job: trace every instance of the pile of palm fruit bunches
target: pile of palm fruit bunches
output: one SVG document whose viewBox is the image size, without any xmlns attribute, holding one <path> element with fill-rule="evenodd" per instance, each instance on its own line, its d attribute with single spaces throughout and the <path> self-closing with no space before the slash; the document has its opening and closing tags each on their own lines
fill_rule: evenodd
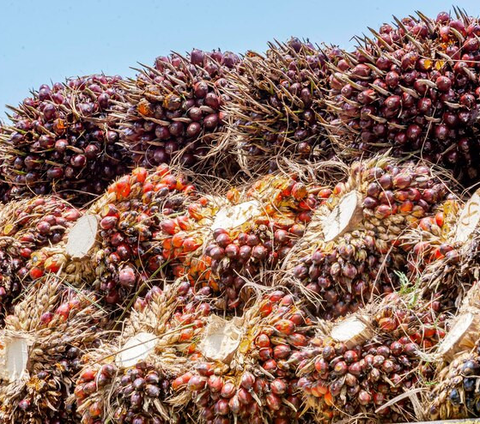
<svg viewBox="0 0 480 424">
<path fill-rule="evenodd" d="M 480 52 L 480 20 L 457 9 L 430 19 L 421 13 L 374 29 L 349 51 L 297 39 L 269 44 L 265 54 L 194 50 L 184 56 L 175 53 L 140 68 L 135 78 L 93 75 L 42 86 L 12 110 L 0 129 L 0 423 L 62 424 L 273 423 L 361 423 L 437 421 L 480 417 L 480 190 Z"/>
</svg>

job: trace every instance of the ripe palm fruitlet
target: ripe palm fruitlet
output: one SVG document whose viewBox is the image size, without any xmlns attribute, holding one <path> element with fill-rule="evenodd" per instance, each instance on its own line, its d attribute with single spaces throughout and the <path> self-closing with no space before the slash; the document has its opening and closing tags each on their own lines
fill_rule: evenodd
<svg viewBox="0 0 480 424">
<path fill-rule="evenodd" d="M 285 267 L 297 286 L 313 299 L 319 313 L 326 319 L 345 315 L 350 312 L 354 312 L 376 295 L 391 292 L 399 283 L 398 276 L 395 271 L 403 271 L 405 267 L 405 253 L 400 246 L 399 239 L 403 232 L 425 217 L 430 216 L 435 205 L 448 195 L 447 182 L 442 180 L 426 166 L 412 162 L 401 162 L 384 156 L 366 161 L 353 163 L 349 178 L 336 186 L 328 200 L 315 212 L 303 238 L 295 246 L 285 260 Z"/>
<path fill-rule="evenodd" d="M 144 298 L 138 298 L 131 315 L 125 324 L 123 333 L 116 339 L 105 343 L 83 357 L 83 368 L 77 380 L 74 395 L 83 424 L 103 423 L 162 424 L 181 422 L 179 414 L 181 405 L 171 402 L 173 380 L 188 369 L 189 358 L 193 357 L 197 351 L 198 337 L 206 323 L 211 310 L 208 300 L 209 289 L 205 288 L 195 294 L 187 281 L 181 281 L 166 287 L 164 291 L 157 287 L 152 288 Z"/>
<path fill-rule="evenodd" d="M 333 155 L 330 143 L 321 123 L 325 115 L 323 99 L 328 73 L 327 60 L 335 60 L 337 49 L 333 48 L 327 49 L 325 53 L 308 42 L 292 39 L 287 43 L 270 44 L 265 56 L 251 51 L 246 54 L 240 68 L 241 72 L 233 73 L 229 76 L 234 83 L 226 87 L 232 100 L 224 105 L 229 125 L 224 141 L 231 150 L 236 151 L 239 163 L 246 172 L 276 170 L 278 160 L 285 156 L 297 159 L 324 158 Z"/>
<path fill-rule="evenodd" d="M 297 176 L 277 173 L 268 175 L 249 183 L 243 187 L 233 188 L 227 192 L 226 196 L 207 195 L 195 198 L 177 216 L 162 221 L 159 237 L 162 241 L 164 259 L 171 262 L 177 277 L 187 275 L 193 284 L 209 285 L 215 292 L 225 292 L 227 307 L 233 309 L 243 305 L 248 295 L 244 288 L 246 281 L 256 281 L 263 285 L 269 285 L 270 271 L 276 269 L 297 240 L 303 235 L 306 225 L 310 220 L 313 212 L 324 199 L 330 195 L 331 190 L 322 186 L 313 180 L 303 180 Z"/>
<path fill-rule="evenodd" d="M 300 379 L 297 384 L 306 397 L 308 405 L 315 410 L 320 423 L 336 422 L 343 419 L 358 420 L 362 422 L 396 422 L 415 421 L 417 411 L 409 396 L 399 396 L 417 387 L 425 387 L 432 378 L 434 369 L 422 359 L 445 335 L 446 316 L 438 311 L 438 304 L 418 300 L 414 288 L 410 287 L 408 294 L 395 292 L 385 296 L 381 302 L 373 303 L 346 318 L 330 322 L 320 322 L 317 334 L 311 344 L 302 349 L 302 355 L 308 358 L 298 365 Z M 398 401 L 389 402 L 398 396 Z"/>
<path fill-rule="evenodd" d="M 96 195 L 101 194 L 114 178 L 125 173 L 131 161 L 119 141 L 117 121 L 110 112 L 123 97 L 123 91 L 119 84 L 121 78 L 102 75 L 94 75 L 67 80 L 65 84 L 56 83 L 51 86 L 44 85 L 21 103 L 18 108 L 13 108 L 12 123 L 5 126 L 0 138 L 0 148 L 4 156 L 1 172 L 3 177 L 12 187 L 10 195 L 14 197 L 22 195 L 36 194 L 57 193 L 79 204 L 89 201 Z"/>
<path fill-rule="evenodd" d="M 190 364 L 190 370 L 173 381 L 172 388 L 177 394 L 179 401 L 186 401 L 185 396 L 194 403 L 193 410 L 201 423 L 213 423 L 249 422 L 253 424 L 268 422 L 282 423 L 295 423 L 299 421 L 303 407 L 301 398 L 298 393 L 298 380 L 295 374 L 298 363 L 302 360 L 301 348 L 307 345 L 312 334 L 312 326 L 294 297 L 280 290 L 263 294 L 255 304 L 245 312 L 244 316 L 228 320 L 213 315 L 202 335 L 199 347 L 201 355 L 195 357 Z M 308 414 L 302 418 L 308 419 Z"/>
<path fill-rule="evenodd" d="M 135 80 L 127 82 L 125 88 L 127 100 L 124 105 L 122 115 L 122 140 L 133 156 L 136 163 L 147 168 L 175 160 L 188 167 L 198 165 L 217 144 L 219 134 L 223 131 L 224 114 L 220 107 L 231 100 L 225 92 L 225 86 L 229 83 L 227 77 L 228 72 L 235 72 L 240 58 L 233 53 L 216 51 L 210 53 L 195 49 L 185 58 L 175 53 L 167 57 L 158 57 L 153 67 L 144 67 Z"/>
<path fill-rule="evenodd" d="M 332 115 L 329 125 L 335 144 L 343 150 L 345 157 L 355 157 L 391 149 L 394 156 L 415 153 L 430 161 L 454 170 L 455 174 L 467 184 L 478 180 L 477 164 L 480 157 L 480 146 L 478 142 L 478 122 L 480 106 L 478 82 L 478 74 L 480 67 L 480 21 L 457 10 L 456 18 L 442 12 L 433 20 L 421 14 L 396 21 L 395 25 L 384 24 L 377 32 L 372 30 L 374 39 L 363 38 L 353 53 L 344 53 L 342 59 L 332 67 L 328 105 Z"/>
<path fill-rule="evenodd" d="M 73 389 L 73 379 L 80 369 L 80 358 L 84 351 L 93 347 L 105 335 L 101 330 L 108 324 L 105 320 L 106 315 L 96 306 L 96 298 L 88 292 L 68 290 L 56 277 L 36 282 L 25 295 L 22 301 L 15 306 L 14 312 L 6 317 L 4 327 L 0 332 L 0 423 L 29 423 L 33 424 L 76 423 L 74 406 L 65 401 Z"/>
<path fill-rule="evenodd" d="M 18 296 L 22 294 L 22 289 L 31 281 L 42 276 L 44 272 L 35 265 L 35 257 L 33 253 L 42 247 L 59 242 L 67 229 L 80 217 L 80 212 L 65 201 L 55 196 L 46 196 L 10 202 L 1 208 L 0 215 L 0 244 L 1 248 L 0 255 L 0 302 L 1 314 L 6 312 Z"/>
</svg>

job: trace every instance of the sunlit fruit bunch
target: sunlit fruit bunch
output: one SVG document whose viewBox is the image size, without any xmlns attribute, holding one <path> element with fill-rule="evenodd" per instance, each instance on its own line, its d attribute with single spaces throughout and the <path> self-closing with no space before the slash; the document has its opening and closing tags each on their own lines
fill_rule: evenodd
<svg viewBox="0 0 480 424">
<path fill-rule="evenodd" d="M 181 400 L 187 393 L 194 404 L 194 414 L 203 423 L 219 423 L 241 422 L 262 423 L 266 422 L 285 423 L 296 423 L 300 417 L 302 409 L 302 402 L 297 384 L 296 367 L 301 359 L 300 349 L 308 344 L 312 326 L 294 297 L 282 291 L 275 291 L 263 295 L 251 308 L 247 309 L 243 317 L 227 320 L 218 317 L 206 327 L 200 347 L 201 356 L 195 358 L 189 371 L 172 382 L 172 386 Z"/>
<path fill-rule="evenodd" d="M 22 423 L 76 423 L 75 408 L 65 400 L 73 390 L 73 379 L 80 369 L 80 357 L 87 349 L 91 349 L 105 335 L 102 330 L 107 324 L 104 313 L 97 306 L 95 296 L 89 293 L 66 288 L 61 281 L 54 277 L 35 284 L 19 304 L 15 306 L 14 312 L 6 317 L 4 327 L 0 332 L 0 421 Z"/>
<path fill-rule="evenodd" d="M 2 208 L 0 215 L 0 304 L 2 309 L 9 307 L 14 299 L 22 294 L 22 288 L 26 286 L 27 282 L 43 276 L 42 270 L 31 264 L 34 260 L 31 255 L 41 247 L 59 242 L 65 232 L 80 216 L 80 212 L 62 199 L 52 196 L 47 196 L 10 202 Z"/>
<path fill-rule="evenodd" d="M 246 281 L 258 281 L 264 285 L 268 285 L 269 279 L 268 271 L 275 270 L 295 243 L 304 233 L 306 224 L 311 220 L 312 214 L 321 202 L 331 194 L 331 190 L 320 185 L 313 181 L 303 181 L 295 175 L 271 174 L 241 188 L 233 188 L 224 196 L 205 195 L 188 204 L 184 213 L 170 219 L 163 220 L 161 224 L 163 242 L 163 253 L 165 260 L 171 261 L 177 276 L 188 275 L 193 284 L 202 284 L 210 286 L 216 292 L 225 292 L 228 308 L 236 308 L 243 303 L 240 293 Z"/>
<path fill-rule="evenodd" d="M 227 74 L 236 70 L 240 59 L 234 53 L 215 51 L 210 53 L 195 49 L 185 58 L 175 53 L 167 57 L 158 57 L 153 67 L 144 67 L 135 80 L 126 83 L 126 95 L 127 101 L 124 105 L 122 140 L 133 155 L 136 163 L 142 166 L 149 167 L 178 160 L 185 166 L 193 166 L 203 159 L 217 142 L 218 133 L 222 131 L 224 115 L 220 108 L 231 99 L 223 90 L 228 83 Z"/>
<path fill-rule="evenodd" d="M 164 291 L 157 287 L 152 288 L 144 298 L 138 298 L 133 311 L 125 326 L 123 333 L 116 339 L 102 345 L 83 357 L 83 368 L 77 381 L 74 393 L 82 424 L 98 424 L 107 422 L 141 424 L 163 424 L 181 421 L 179 413 L 183 404 L 170 402 L 172 395 L 172 381 L 188 369 L 190 359 L 195 356 L 201 333 L 211 310 L 208 300 L 209 288 L 204 288 L 195 294 L 188 282 L 183 281 L 166 287 Z"/>
<path fill-rule="evenodd" d="M 382 422 L 412 421 L 415 417 L 415 411 L 408 396 L 388 405 L 389 401 L 411 389 L 422 387 L 432 379 L 434 369 L 422 360 L 422 354 L 431 350 L 445 334 L 445 315 L 438 313 L 438 304 L 434 302 L 418 302 L 416 293 L 403 295 L 396 292 L 385 297 L 380 304 L 372 305 L 342 320 L 332 323 L 323 323 L 316 338 L 301 352 L 310 357 L 299 365 L 299 386 L 308 399 L 308 403 L 318 414 L 319 422 L 332 422 L 343 418 L 371 420 L 377 419 Z"/>
<path fill-rule="evenodd" d="M 420 14 L 395 21 L 395 25 L 383 24 L 377 32 L 372 30 L 373 39 L 364 37 L 352 53 L 344 53 L 342 59 L 331 69 L 329 105 L 333 116 L 330 127 L 339 145 L 344 148 L 344 156 L 358 156 L 391 149 L 394 156 L 413 152 L 432 162 L 452 169 L 466 183 L 478 180 L 477 162 L 480 154 L 477 119 L 480 106 L 478 82 L 478 72 L 480 68 L 480 21 L 457 10 L 456 17 L 444 12 L 439 13 L 435 20 Z"/>
<path fill-rule="evenodd" d="M 286 157 L 298 159 L 325 158 L 333 154 L 331 146 L 322 123 L 325 115 L 325 106 L 323 102 L 329 70 L 325 62 L 331 60 L 335 62 L 338 48 L 328 48 L 323 51 L 309 43 L 293 38 L 287 43 L 270 43 L 266 54 L 262 55 L 252 51 L 247 52 L 241 65 L 241 71 L 230 76 L 234 83 L 226 89 L 231 91 L 232 101 L 224 105 L 229 124 L 227 137 L 224 141 L 232 150 L 236 151 L 239 162 L 248 172 L 257 171 L 270 172 L 277 169 L 279 159 Z"/>
<path fill-rule="evenodd" d="M 285 261 L 286 266 L 298 286 L 316 298 L 323 317 L 327 319 L 353 312 L 369 301 L 372 296 L 391 291 L 399 284 L 395 271 L 404 271 L 406 254 L 402 250 L 399 238 L 405 231 L 432 214 L 436 205 L 448 195 L 447 180 L 442 181 L 439 176 L 424 165 L 411 162 L 402 162 L 386 157 L 380 157 L 367 161 L 354 163 L 350 169 L 350 177 L 343 183 L 337 184 L 328 200 L 315 212 L 303 238 L 297 244 Z"/>
<path fill-rule="evenodd" d="M 6 125 L 0 137 L 0 146 L 5 156 L 1 170 L 3 178 L 12 185 L 11 196 L 35 194 L 40 195 L 53 192 L 60 194 L 80 204 L 92 199 L 94 195 L 101 194 L 115 177 L 124 174 L 131 161 L 119 141 L 117 120 L 111 112 L 123 97 L 123 90 L 119 85 L 121 78 L 102 75 L 94 75 L 66 80 L 66 83 L 55 83 L 51 86 L 44 84 L 16 108 L 10 108 L 14 111 L 11 124 Z"/>
</svg>

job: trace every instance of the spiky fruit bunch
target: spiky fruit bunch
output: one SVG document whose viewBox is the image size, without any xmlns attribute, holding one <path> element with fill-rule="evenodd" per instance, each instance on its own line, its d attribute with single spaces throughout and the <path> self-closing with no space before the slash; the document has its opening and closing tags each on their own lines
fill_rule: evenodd
<svg viewBox="0 0 480 424">
<path fill-rule="evenodd" d="M 110 304 L 121 303 L 131 295 L 146 288 L 146 284 L 162 280 L 162 270 L 166 264 L 158 236 L 161 232 L 162 219 L 174 214 L 183 212 L 185 203 L 195 190 L 194 186 L 190 185 L 182 174 L 173 174 L 166 164 L 150 172 L 143 168 L 137 168 L 110 185 L 106 193 L 87 210 L 83 219 L 67 233 L 62 243 L 55 247 L 43 249 L 38 256 L 42 258 L 42 262 L 38 261 L 38 267 L 43 266 L 44 271 L 57 272 L 61 265 L 66 278 L 70 281 L 93 274 L 95 290 L 103 295 L 106 302 Z"/>
<path fill-rule="evenodd" d="M 247 309 L 242 318 L 227 320 L 214 316 L 202 335 L 202 341 L 199 346 L 201 354 L 191 365 L 191 370 L 172 382 L 172 388 L 177 391 L 177 397 L 184 400 L 186 394 L 195 403 L 194 410 L 202 423 L 217 423 L 244 422 L 258 423 L 273 422 L 281 424 L 297 422 L 302 410 L 302 402 L 298 392 L 296 373 L 296 366 L 301 359 L 300 349 L 308 344 L 312 326 L 294 297 L 282 291 L 274 291 L 263 295 L 251 308 Z"/>
<path fill-rule="evenodd" d="M 408 397 L 386 405 L 394 398 L 429 381 L 433 375 L 433 368 L 422 362 L 421 353 L 428 352 L 445 334 L 445 316 L 438 313 L 438 304 L 418 301 L 416 292 L 404 295 L 395 292 L 385 297 L 382 302 L 372 305 L 347 318 L 331 323 L 320 323 L 317 336 L 301 353 L 309 358 L 299 365 L 299 386 L 307 398 L 309 406 L 316 410 L 320 422 L 335 422 L 344 418 L 357 419 L 361 422 L 387 422 L 412 421 L 417 411 Z"/>
<path fill-rule="evenodd" d="M 211 309 L 207 299 L 209 289 L 205 288 L 194 294 L 189 283 L 184 281 L 166 287 L 163 292 L 156 286 L 143 298 L 138 298 L 133 311 L 125 326 L 123 334 L 113 341 L 109 342 L 90 352 L 83 359 L 83 369 L 77 382 L 74 393 L 83 424 L 98 424 L 106 422 L 142 424 L 160 424 L 180 421 L 177 405 L 168 401 L 172 395 L 171 383 L 176 377 L 185 373 L 189 366 L 188 362 L 197 350 L 198 337 L 207 321 Z"/>
<path fill-rule="evenodd" d="M 47 196 L 10 202 L 3 207 L 0 214 L 0 244 L 1 248 L 0 255 L 0 304 L 3 314 L 11 304 L 13 300 L 21 294 L 22 287 L 30 280 L 43 276 L 43 271 L 35 265 L 36 259 L 33 253 L 41 247 L 59 242 L 65 232 L 80 216 L 80 212 L 62 199 L 52 196 Z"/>
<path fill-rule="evenodd" d="M 229 121 L 229 133 L 225 141 L 229 147 L 237 152 L 240 164 L 248 171 L 271 171 L 277 169 L 277 161 L 280 156 L 287 156 L 297 158 L 328 157 L 332 153 L 328 139 L 321 124 L 324 114 L 324 106 L 323 101 L 328 69 L 326 65 L 327 56 L 311 44 L 292 39 L 287 43 L 269 44 L 269 49 L 265 56 L 249 51 L 243 60 L 240 72 L 230 75 L 234 84 L 230 85 L 232 101 L 224 105 Z M 338 49 L 328 49 L 327 53 L 333 61 Z"/>
<path fill-rule="evenodd" d="M 275 269 L 295 243 L 304 233 L 306 223 L 310 221 L 313 211 L 332 191 L 312 180 L 303 182 L 297 175 L 271 174 L 243 187 L 231 189 L 224 197 L 207 195 L 196 199 L 186 207 L 184 213 L 170 219 L 163 220 L 161 224 L 162 230 L 160 236 L 163 240 L 163 254 L 166 260 L 171 261 L 177 276 L 187 275 L 193 284 L 209 285 L 216 292 L 225 292 L 228 308 L 236 308 L 243 303 L 240 292 L 246 281 L 258 280 L 263 285 L 269 285 L 268 271 Z"/>
<path fill-rule="evenodd" d="M 386 157 L 380 157 L 369 161 L 353 163 L 348 181 L 337 184 L 330 197 L 314 214 L 304 236 L 287 257 L 285 263 L 295 283 L 302 289 L 306 287 L 309 294 L 320 297 L 323 304 L 323 317 L 327 319 L 356 311 L 358 307 L 368 302 L 372 296 L 391 291 L 398 285 L 398 277 L 394 271 L 403 271 L 405 264 L 405 255 L 400 246 L 399 236 L 406 230 L 431 214 L 435 205 L 447 196 L 447 185 L 425 166 L 411 162 L 402 163 Z"/>
<path fill-rule="evenodd" d="M 224 115 L 219 108 L 231 99 L 223 90 L 228 83 L 227 74 L 236 70 L 240 59 L 233 53 L 216 51 L 209 53 L 195 49 L 185 58 L 175 53 L 167 57 L 157 57 L 154 67 L 145 67 L 136 79 L 126 83 L 126 101 L 122 121 L 125 128 L 122 134 L 122 139 L 127 147 L 134 155 L 135 162 L 140 166 L 151 167 L 177 159 L 184 165 L 193 166 L 209 153 L 211 146 L 215 146 L 218 139 L 218 132 L 222 132 Z"/>
<path fill-rule="evenodd" d="M 92 194 L 101 194 L 107 186 L 116 176 L 123 175 L 131 161 L 118 141 L 117 120 L 109 113 L 123 97 L 123 91 L 120 87 L 120 77 L 112 77 L 101 74 L 67 80 L 65 84 L 56 83 L 51 86 L 43 85 L 30 98 L 26 98 L 17 108 L 13 108 L 12 124 L 6 126 L 0 137 L 0 145 L 5 155 L 1 171 L 3 176 L 12 186 L 11 196 L 31 193 L 39 195 L 54 192 L 66 197 L 80 204 L 92 199 Z"/>
<path fill-rule="evenodd" d="M 393 148 L 392 153 L 398 155 L 414 152 L 434 163 L 438 163 L 451 169 L 466 183 L 478 178 L 477 164 L 480 157 L 480 147 L 478 143 L 478 116 L 480 108 L 478 81 L 480 50 L 480 21 L 459 12 L 455 18 L 442 11 L 435 20 L 428 18 L 421 14 L 396 21 L 395 25 L 383 24 L 378 33 L 373 31 L 374 39 L 364 38 L 353 53 L 344 53 L 342 58 L 332 70 L 330 81 L 331 91 L 329 105 L 334 118 L 330 126 L 338 145 L 343 148 L 346 157 L 359 156 Z"/>
<path fill-rule="evenodd" d="M 105 316 L 96 304 L 96 297 L 86 292 L 66 289 L 58 279 L 52 278 L 35 284 L 20 303 L 16 305 L 13 313 L 5 318 L 5 326 L 0 332 L 0 421 L 5 423 L 9 422 L 38 424 L 75 423 L 75 410 L 65 400 L 73 390 L 73 378 L 80 369 L 80 357 L 86 349 L 91 349 L 105 335 L 98 330 L 105 328 Z"/>
<path fill-rule="evenodd" d="M 468 353 L 463 353 L 447 366 L 440 371 L 437 377 L 438 384 L 434 386 L 428 411 L 428 417 L 433 420 L 442 420 L 480 417 L 480 405 L 479 398 L 480 392 L 478 380 L 478 376 L 480 371 L 480 346 L 477 345 L 473 351 Z"/>
</svg>

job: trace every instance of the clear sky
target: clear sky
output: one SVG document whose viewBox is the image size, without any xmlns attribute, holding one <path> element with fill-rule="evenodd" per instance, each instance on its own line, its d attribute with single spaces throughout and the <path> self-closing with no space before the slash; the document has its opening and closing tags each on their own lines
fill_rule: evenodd
<svg viewBox="0 0 480 424">
<path fill-rule="evenodd" d="M 384 22 L 390 22 L 392 14 L 402 18 L 418 9 L 430 16 L 435 16 L 439 11 L 452 9 L 452 1 L 441 0 L 420 1 L 406 0 L 243 0 L 239 1 L 219 0 L 129 0 L 0 0 L 0 119 L 4 119 L 5 104 L 17 105 L 31 90 L 51 81 L 63 81 L 65 77 L 102 72 L 130 77 L 136 73 L 129 68 L 140 62 L 151 64 L 156 56 L 168 54 L 172 50 L 183 53 L 195 47 L 207 50 L 218 48 L 241 53 L 247 50 L 265 51 L 267 41 L 275 39 L 285 41 L 292 35 L 319 43 L 337 44 L 343 47 L 352 46 L 351 37 L 367 31 L 367 27 L 377 28 Z M 470 15 L 480 16 L 480 0 L 459 0 L 453 4 L 466 9 Z"/>
</svg>

